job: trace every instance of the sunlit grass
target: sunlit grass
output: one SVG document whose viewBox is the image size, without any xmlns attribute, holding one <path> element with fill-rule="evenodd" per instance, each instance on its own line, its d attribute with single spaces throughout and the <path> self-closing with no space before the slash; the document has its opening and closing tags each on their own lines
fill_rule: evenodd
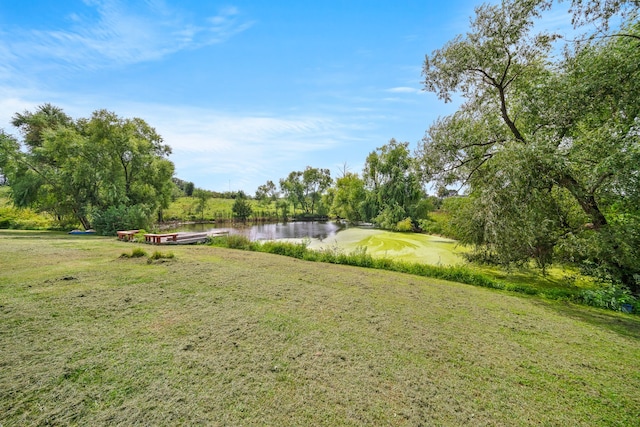
<svg viewBox="0 0 640 427">
<path fill-rule="evenodd" d="M 164 219 L 171 220 L 193 221 L 200 220 L 210 221 L 219 220 L 228 220 L 232 219 L 232 208 L 234 203 L 234 199 L 211 198 L 206 200 L 205 206 L 202 212 L 199 207 L 200 201 L 195 197 L 185 197 L 179 198 L 172 202 L 168 208 L 163 211 Z M 255 216 L 262 217 L 276 217 L 276 209 L 274 203 L 263 204 L 255 200 L 249 200 Z"/>
</svg>

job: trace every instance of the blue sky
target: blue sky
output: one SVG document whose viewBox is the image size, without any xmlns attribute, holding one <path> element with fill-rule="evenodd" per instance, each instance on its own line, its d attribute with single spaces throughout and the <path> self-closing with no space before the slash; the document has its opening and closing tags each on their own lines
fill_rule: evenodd
<svg viewBox="0 0 640 427">
<path fill-rule="evenodd" d="M 140 117 L 154 127 L 172 148 L 177 177 L 195 183 L 198 187 L 216 191 L 243 190 L 250 194 L 269 179 L 275 181 L 307 166 L 329 168 L 335 178 L 345 163 L 352 172 L 360 172 L 367 154 L 393 139 L 409 142 L 414 149 L 436 117 L 451 113 L 456 105 L 442 103 L 434 94 L 421 92 L 421 68 L 424 57 L 458 34 L 465 32 L 477 1 L 379 0 L 242 0 L 234 1 L 158 0 L 136 1 L 116 0 L 0 1 L 0 129 L 16 134 L 10 123 L 12 115 L 48 102 L 58 106 L 74 118 L 89 117 L 94 110 L 108 109 L 123 117 Z M 559 19 L 568 23 L 566 14 Z"/>
</svg>

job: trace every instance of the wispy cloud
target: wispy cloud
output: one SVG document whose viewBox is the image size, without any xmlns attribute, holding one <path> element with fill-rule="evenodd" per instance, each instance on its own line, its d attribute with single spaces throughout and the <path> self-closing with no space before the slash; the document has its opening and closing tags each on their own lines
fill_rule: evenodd
<svg viewBox="0 0 640 427">
<path fill-rule="evenodd" d="M 385 90 L 386 92 L 399 94 L 403 93 L 410 94 L 421 93 L 419 89 L 412 87 L 400 86 L 402 87 L 396 87 L 390 88 Z"/>
<path fill-rule="evenodd" d="M 219 182 L 232 181 L 232 189 L 253 188 L 269 179 L 276 180 L 283 177 L 283 168 L 288 172 L 296 168 L 302 169 L 307 165 L 318 167 L 330 167 L 321 160 L 325 157 L 333 157 L 341 145 L 347 143 L 358 143 L 353 131 L 359 125 L 333 117 L 317 115 L 302 115 L 296 116 L 257 114 L 236 114 L 182 105 L 178 106 L 129 104 L 117 106 L 117 113 L 126 117 L 134 116 L 140 111 L 145 111 L 144 119 L 158 131 L 173 150 L 171 159 L 176 165 L 177 174 L 180 178 L 198 182 L 214 181 Z"/>
<path fill-rule="evenodd" d="M 91 69 L 127 65 L 139 62 L 156 60 L 182 50 L 195 49 L 212 44 L 221 43 L 250 27 L 252 22 L 241 19 L 238 9 L 229 7 L 219 10 L 218 15 L 200 18 L 196 21 L 185 18 L 178 10 L 174 10 L 159 2 L 146 2 L 143 9 L 138 4 L 135 9 L 126 2 L 117 0 L 84 1 L 96 13 L 88 14 L 74 13 L 68 17 L 70 24 L 66 29 L 39 30 L 19 28 L 14 30 L 10 39 L 5 32 L 0 50 L 13 52 L 14 59 L 23 60 L 39 60 L 46 59 L 69 67 L 81 69 Z"/>
</svg>

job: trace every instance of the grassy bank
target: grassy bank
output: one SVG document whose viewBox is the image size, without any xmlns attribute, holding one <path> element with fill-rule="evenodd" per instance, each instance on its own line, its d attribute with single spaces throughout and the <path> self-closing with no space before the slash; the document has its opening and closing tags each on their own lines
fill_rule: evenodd
<svg viewBox="0 0 640 427">
<path fill-rule="evenodd" d="M 640 320 L 636 317 L 405 274 L 309 262 L 267 254 L 201 246 L 161 247 L 166 256 L 153 256 L 154 247 L 118 242 L 112 238 L 0 230 L 0 422 L 1 426 L 67 424 L 96 425 L 559 425 L 635 425 L 640 415 Z M 131 257 L 135 249 L 147 252 L 148 256 Z"/>
<path fill-rule="evenodd" d="M 232 235 L 213 238 L 209 243 L 213 246 L 269 253 L 310 261 L 355 266 L 403 273 L 457 282 L 475 286 L 503 290 L 542 297 L 555 300 L 569 301 L 618 311 L 637 312 L 638 300 L 625 288 L 605 283 L 597 283 L 595 280 L 556 268 L 553 274 L 542 275 L 531 269 L 520 268 L 514 271 L 505 271 L 497 267 L 481 266 L 466 262 L 459 258 L 459 264 L 428 263 L 429 258 L 440 260 L 443 254 L 455 261 L 456 254 L 452 252 L 454 241 L 426 235 L 385 232 L 377 230 L 356 230 L 357 235 L 364 233 L 379 239 L 389 246 L 401 248 L 392 251 L 392 258 L 374 247 L 373 256 L 368 247 L 357 245 L 350 253 L 345 250 L 350 244 L 343 236 L 339 246 L 328 245 L 324 242 L 320 245 L 316 243 L 309 245 L 307 240 L 294 239 L 294 241 L 252 241 L 241 235 Z M 415 254 L 408 253 L 403 257 L 396 254 L 414 250 Z M 416 254 L 427 253 L 426 262 Z M 352 229 L 339 234 L 353 236 Z M 359 242 L 371 242 L 371 237 L 367 237 Z M 416 259 L 420 261 L 406 261 L 406 259 Z M 412 243 L 407 251 L 407 242 Z"/>
</svg>

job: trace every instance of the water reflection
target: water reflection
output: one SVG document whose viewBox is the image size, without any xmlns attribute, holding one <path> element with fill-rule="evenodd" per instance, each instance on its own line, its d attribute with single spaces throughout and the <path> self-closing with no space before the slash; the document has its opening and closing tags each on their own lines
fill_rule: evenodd
<svg viewBox="0 0 640 427">
<path fill-rule="evenodd" d="M 251 241 L 260 240 L 297 239 L 307 238 L 318 239 L 322 240 L 333 236 L 343 229 L 344 225 L 332 222 L 326 222 L 307 221 L 303 222 L 272 223 L 251 225 L 236 227 L 217 227 L 213 224 L 185 224 L 171 231 L 207 232 L 226 231 L 232 234 L 241 234 L 247 236 Z"/>
</svg>

